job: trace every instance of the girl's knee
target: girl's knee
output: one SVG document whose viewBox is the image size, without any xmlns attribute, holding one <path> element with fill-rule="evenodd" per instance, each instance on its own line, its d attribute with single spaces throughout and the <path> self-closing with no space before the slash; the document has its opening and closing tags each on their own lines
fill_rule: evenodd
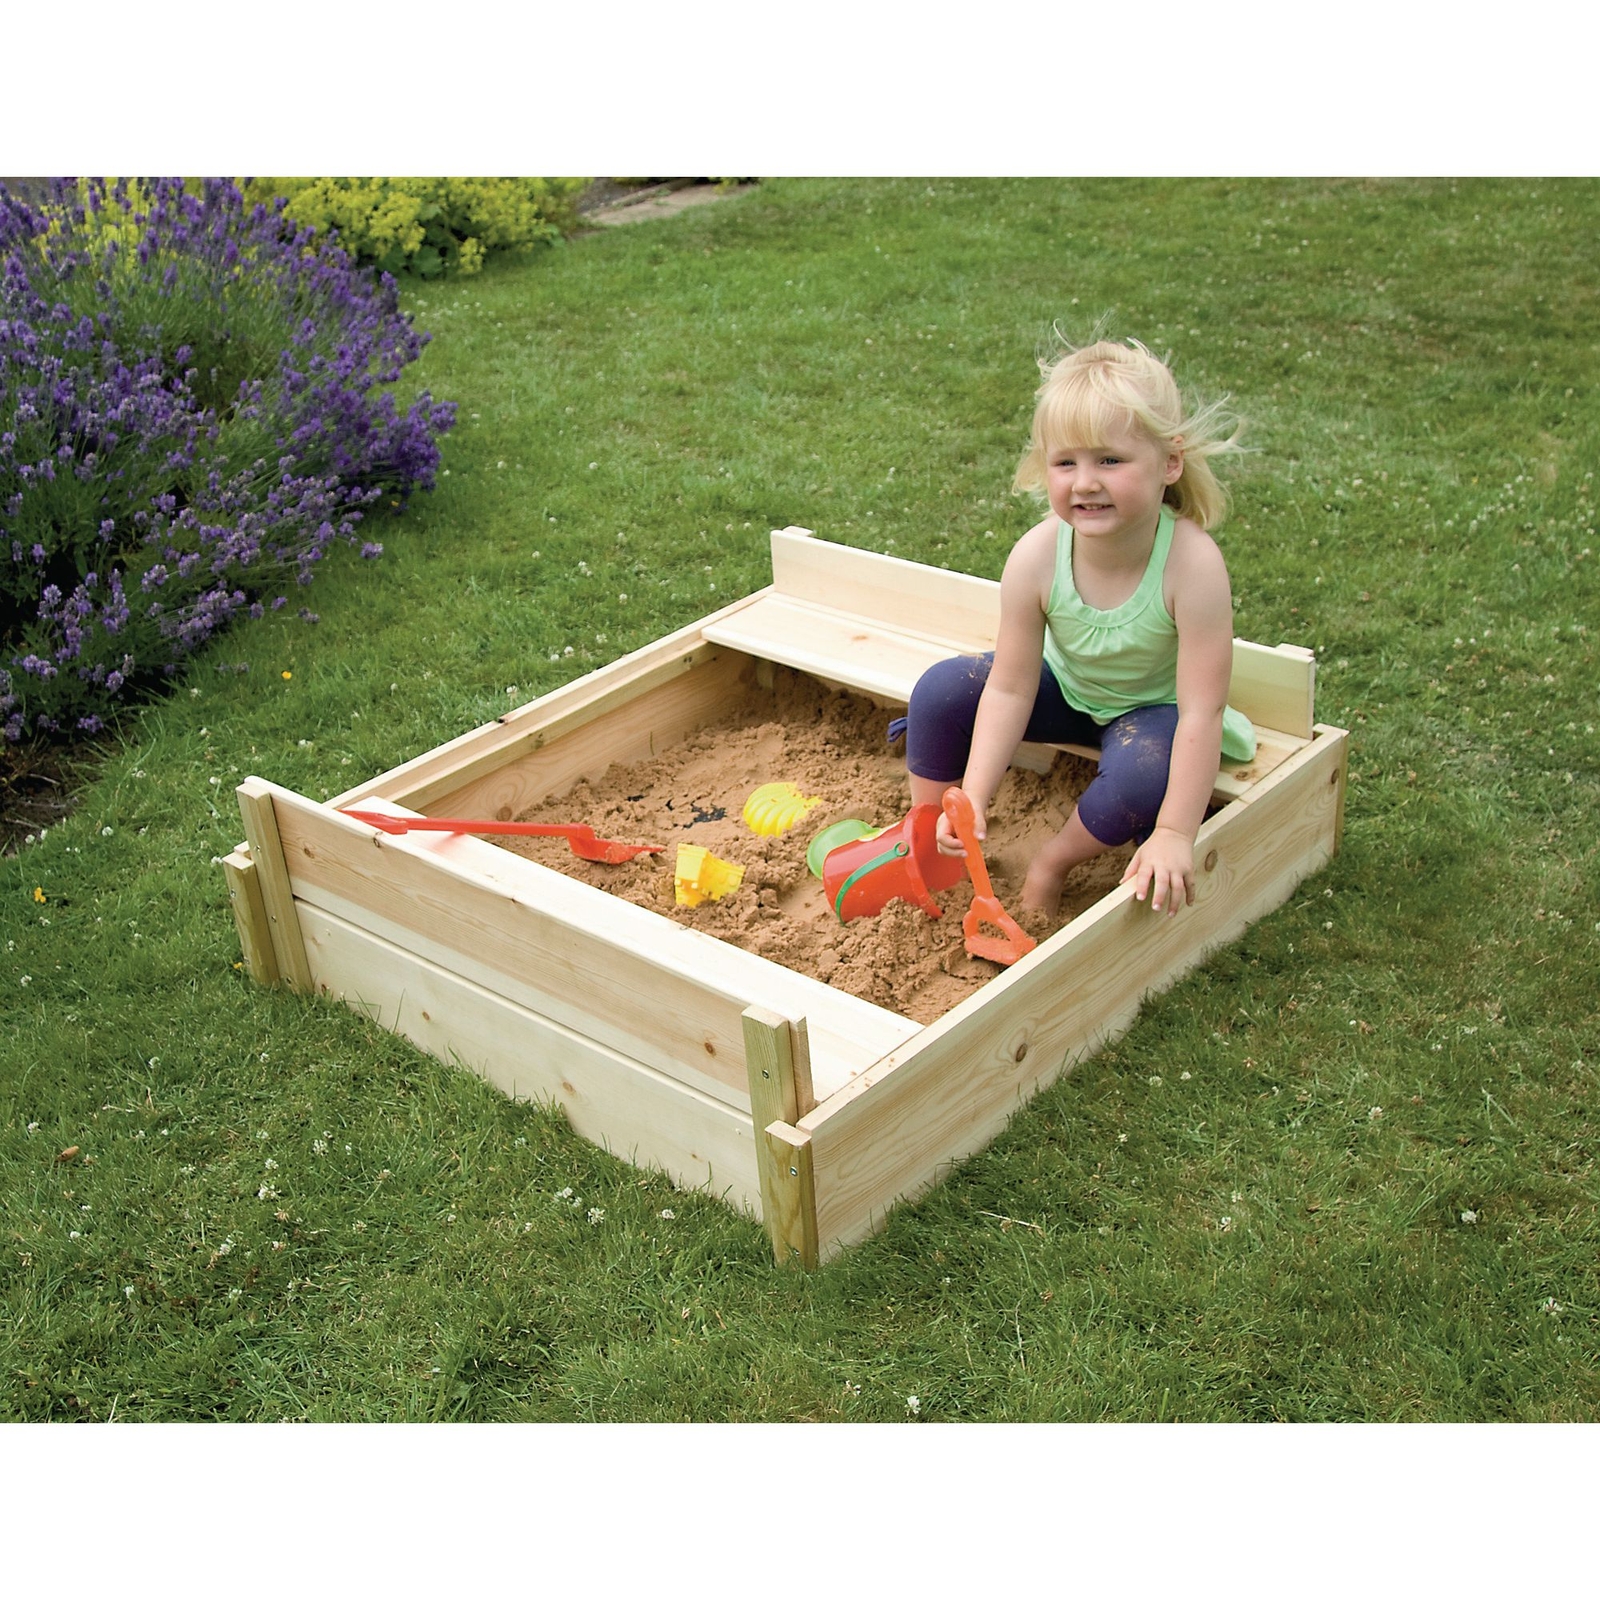
<svg viewBox="0 0 1600 1600">
<path fill-rule="evenodd" d="M 1159 705 L 1130 712 L 1105 729 L 1099 774 L 1079 802 L 1080 819 L 1093 835 L 1111 846 L 1145 839 L 1153 829 L 1166 795 L 1177 716 L 1176 706 Z"/>
<path fill-rule="evenodd" d="M 949 657 L 927 669 L 912 689 L 906 713 L 906 765 L 913 774 L 948 782 L 958 781 L 965 767 L 978 706 L 993 657 Z"/>
</svg>

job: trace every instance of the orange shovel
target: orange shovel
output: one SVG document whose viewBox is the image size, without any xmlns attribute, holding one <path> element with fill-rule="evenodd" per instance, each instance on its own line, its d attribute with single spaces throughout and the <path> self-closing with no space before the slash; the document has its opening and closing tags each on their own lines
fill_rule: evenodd
<svg viewBox="0 0 1600 1600">
<path fill-rule="evenodd" d="M 968 954 L 1008 966 L 1034 949 L 1037 943 L 1010 917 L 994 894 L 976 833 L 976 816 L 971 800 L 960 787 L 950 787 L 943 796 L 943 808 L 966 854 L 966 864 L 974 886 L 973 901 L 963 920 L 964 945 Z M 1001 930 L 1003 937 L 979 931 L 984 921 Z"/>
<path fill-rule="evenodd" d="M 490 820 L 470 820 L 424 817 L 403 817 L 344 807 L 341 813 L 391 834 L 400 834 L 412 831 L 437 831 L 461 834 L 500 834 L 530 836 L 560 836 L 566 838 L 574 854 L 585 860 L 615 864 L 628 861 L 641 854 L 659 853 L 666 847 L 654 845 L 630 845 L 599 838 L 590 826 Z"/>
</svg>

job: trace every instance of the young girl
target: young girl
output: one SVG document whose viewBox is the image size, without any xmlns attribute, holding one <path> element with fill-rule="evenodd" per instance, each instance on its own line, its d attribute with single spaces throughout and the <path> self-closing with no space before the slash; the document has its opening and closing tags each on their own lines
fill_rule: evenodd
<svg viewBox="0 0 1600 1600">
<path fill-rule="evenodd" d="M 1188 415 L 1171 372 L 1142 345 L 1101 342 L 1070 352 L 1047 369 L 1034 414 L 1031 446 L 1016 471 L 1016 487 L 1044 491 L 1052 513 L 1017 541 L 1001 581 L 1001 619 L 995 652 L 940 662 L 919 679 L 908 706 L 906 755 L 913 804 L 935 803 L 957 782 L 974 801 L 979 839 L 985 837 L 985 813 L 1021 740 L 1100 745 L 1100 769 L 1062 830 L 1039 851 L 1026 877 L 1022 905 L 1053 916 L 1067 873 L 1099 852 L 1134 840 L 1139 844 L 1122 881 L 1134 883 L 1137 898 L 1173 915 L 1194 898 L 1194 844 L 1224 753 L 1239 760 L 1254 754 L 1254 733 L 1246 719 L 1225 705 L 1232 662 L 1232 602 L 1226 566 L 1207 529 L 1219 522 L 1226 500 L 1208 458 L 1239 449 L 1235 436 L 1223 437 L 1219 404 Z M 941 817 L 940 848 L 960 849 Z"/>
</svg>

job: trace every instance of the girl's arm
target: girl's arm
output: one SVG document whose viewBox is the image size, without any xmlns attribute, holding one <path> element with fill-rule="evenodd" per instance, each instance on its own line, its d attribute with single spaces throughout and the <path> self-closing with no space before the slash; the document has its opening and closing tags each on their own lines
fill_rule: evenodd
<svg viewBox="0 0 1600 1600">
<path fill-rule="evenodd" d="M 1022 537 L 1009 555 L 1001 580 L 1001 613 L 994 663 L 980 699 L 969 756 L 961 786 L 974 803 L 977 836 L 986 838 L 986 812 L 1013 758 L 1038 698 L 1046 609 L 1054 574 L 1056 518 L 1050 517 Z M 947 819 L 940 817 L 940 834 L 958 854 L 960 847 L 949 830 Z"/>
<path fill-rule="evenodd" d="M 1221 553 L 1209 536 L 1194 528 L 1174 551 L 1177 560 L 1168 564 L 1179 640 L 1177 679 L 1178 718 L 1165 797 L 1151 835 L 1132 857 L 1122 882 L 1135 882 L 1136 899 L 1149 897 L 1152 909 L 1173 914 L 1194 900 L 1193 845 L 1215 785 L 1220 762 L 1223 711 L 1231 678 L 1233 621 L 1230 584 Z"/>
</svg>

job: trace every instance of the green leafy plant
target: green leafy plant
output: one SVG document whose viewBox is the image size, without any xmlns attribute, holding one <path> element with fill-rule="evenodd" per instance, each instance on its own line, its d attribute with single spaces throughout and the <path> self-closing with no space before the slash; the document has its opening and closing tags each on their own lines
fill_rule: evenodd
<svg viewBox="0 0 1600 1600">
<path fill-rule="evenodd" d="M 286 198 L 288 215 L 301 225 L 337 231 L 342 248 L 359 260 L 396 275 L 407 271 L 424 278 L 477 272 L 490 253 L 523 253 L 556 240 L 576 221 L 576 199 L 589 180 L 581 178 L 498 177 L 458 178 L 406 177 L 256 178 L 247 189 L 251 199 Z"/>
</svg>

